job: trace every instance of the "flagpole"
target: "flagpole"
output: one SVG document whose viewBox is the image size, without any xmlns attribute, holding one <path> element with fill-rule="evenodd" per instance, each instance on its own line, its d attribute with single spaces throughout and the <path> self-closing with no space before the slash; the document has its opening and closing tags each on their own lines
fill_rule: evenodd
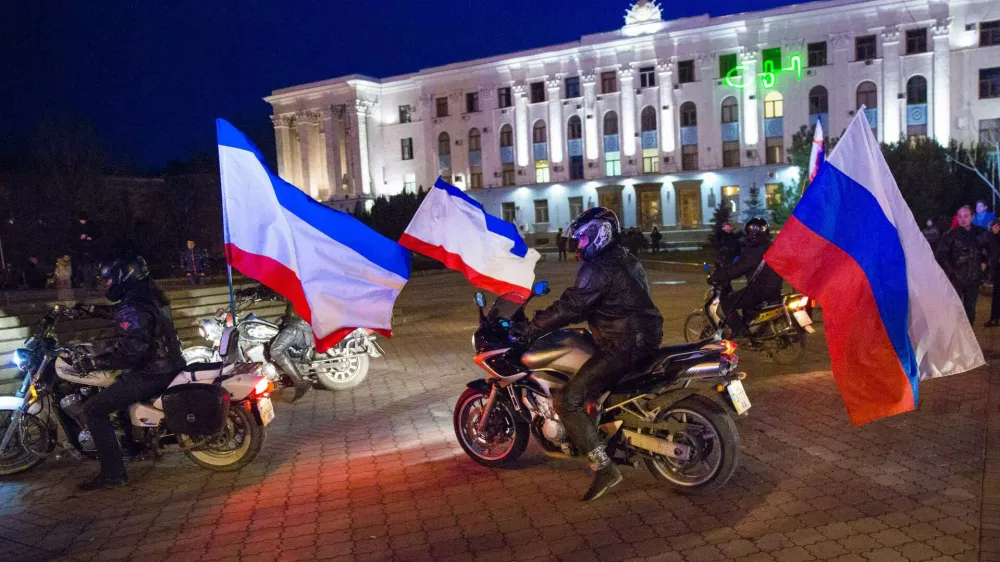
<svg viewBox="0 0 1000 562">
<path fill-rule="evenodd" d="M 224 238 L 224 247 L 227 264 L 227 278 L 229 294 L 230 310 L 234 327 L 237 322 L 237 312 L 235 306 L 235 298 L 232 274 L 232 262 L 229 242 L 230 238 L 227 207 L 227 200 L 225 184 L 225 159 L 222 157 L 220 144 L 219 165 L 220 163 L 220 186 L 222 203 Z"/>
</svg>

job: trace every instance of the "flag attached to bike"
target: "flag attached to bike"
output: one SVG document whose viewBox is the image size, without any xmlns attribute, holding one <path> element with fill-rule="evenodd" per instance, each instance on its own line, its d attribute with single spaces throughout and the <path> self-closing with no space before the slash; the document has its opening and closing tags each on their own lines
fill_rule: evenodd
<svg viewBox="0 0 1000 562">
<path fill-rule="evenodd" d="M 382 236 L 351 216 L 318 203 L 303 192 L 271 172 L 257 148 L 241 132 L 224 120 L 218 118 L 217 123 L 227 260 L 230 265 L 291 301 L 297 313 L 312 326 L 317 350 L 321 352 L 333 346 L 357 328 L 367 328 L 390 336 L 393 305 L 409 276 L 409 252 L 397 243 Z"/>
<path fill-rule="evenodd" d="M 819 171 L 765 257 L 768 264 L 796 288 L 818 301 L 823 310 L 827 341 L 835 377 L 853 425 L 859 425 L 891 415 L 916 409 L 920 380 L 964 372 L 984 364 L 984 358 L 959 298 L 920 231 L 891 174 L 862 111 L 858 113 Z"/>
<path fill-rule="evenodd" d="M 482 205 L 457 188 L 439 178 L 422 203 L 399 241 L 405 247 L 439 261 L 449 268 L 463 273 L 474 286 L 499 294 L 512 292 L 529 295 L 534 279 L 534 267 L 540 257 L 537 251 L 528 248 L 515 226 L 487 213 Z"/>
</svg>

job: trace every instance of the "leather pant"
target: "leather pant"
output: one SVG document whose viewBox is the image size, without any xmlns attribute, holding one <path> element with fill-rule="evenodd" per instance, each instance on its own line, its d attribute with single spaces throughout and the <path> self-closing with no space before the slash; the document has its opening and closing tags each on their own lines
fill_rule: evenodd
<svg viewBox="0 0 1000 562">
<path fill-rule="evenodd" d="M 312 333 L 310 325 L 302 320 L 296 320 L 284 326 L 271 342 L 269 350 L 271 358 L 276 365 L 291 379 L 295 386 L 299 386 L 306 382 L 296 362 L 289 355 L 289 349 L 305 350 L 312 343 Z"/>
</svg>

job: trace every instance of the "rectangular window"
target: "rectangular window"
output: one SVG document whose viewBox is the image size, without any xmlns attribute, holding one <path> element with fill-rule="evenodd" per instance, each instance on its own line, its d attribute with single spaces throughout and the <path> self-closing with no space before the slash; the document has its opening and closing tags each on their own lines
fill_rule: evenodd
<svg viewBox="0 0 1000 562">
<path fill-rule="evenodd" d="M 762 71 L 767 72 L 771 72 L 773 73 L 778 71 L 782 68 L 781 57 L 781 47 L 762 49 Z"/>
<path fill-rule="evenodd" d="M 416 181 L 415 174 L 409 173 L 404 175 L 403 185 L 403 189 L 404 193 L 416 193 Z"/>
<path fill-rule="evenodd" d="M 577 98 L 581 96 L 580 83 L 580 79 L 577 75 L 573 77 L 567 77 L 565 80 L 565 97 L 568 99 Z"/>
<path fill-rule="evenodd" d="M 550 172 L 548 160 L 535 160 L 535 183 L 548 183 L 550 180 Z"/>
<path fill-rule="evenodd" d="M 398 107 L 399 115 L 399 123 L 403 124 L 412 122 L 412 108 L 408 105 L 401 105 Z"/>
<path fill-rule="evenodd" d="M 582 156 L 574 156 L 570 158 L 570 179 L 575 180 L 584 179 L 584 165 Z"/>
<path fill-rule="evenodd" d="M 809 43 L 807 47 L 808 49 L 808 67 L 814 67 L 825 66 L 827 63 L 827 42 L 823 41 L 824 42 Z"/>
<path fill-rule="evenodd" d="M 769 209 L 774 209 L 781 201 L 781 184 L 772 184 L 765 184 L 765 197 L 766 207 Z"/>
<path fill-rule="evenodd" d="M 506 126 L 501 128 L 500 135 L 500 147 L 513 147 L 513 130 L 511 126 Z"/>
<path fill-rule="evenodd" d="M 481 168 L 477 167 L 470 168 L 470 188 L 475 189 L 483 187 L 483 173 Z"/>
<path fill-rule="evenodd" d="M 619 176 L 621 175 L 621 167 L 620 152 L 605 153 L 605 175 L 610 177 Z"/>
<path fill-rule="evenodd" d="M 643 156 L 643 174 L 654 174 L 659 172 L 659 159 L 658 155 L 656 156 Z"/>
<path fill-rule="evenodd" d="M 653 87 L 656 85 L 655 76 L 655 68 L 651 66 L 649 67 L 643 67 L 639 69 L 640 77 L 640 88 L 646 88 Z"/>
<path fill-rule="evenodd" d="M 979 143 L 991 143 L 1000 141 L 1000 118 L 993 119 L 985 119 L 979 121 Z"/>
<path fill-rule="evenodd" d="M 534 219 L 535 224 L 546 224 L 549 222 L 548 203 L 546 198 L 541 200 L 534 200 Z"/>
<path fill-rule="evenodd" d="M 582 138 L 582 121 L 579 119 L 573 119 L 571 118 L 567 125 L 567 138 L 573 140 Z"/>
<path fill-rule="evenodd" d="M 401 141 L 401 160 L 413 160 L 413 138 L 402 138 Z"/>
<path fill-rule="evenodd" d="M 698 149 L 697 145 L 684 145 L 682 148 L 682 170 L 685 171 L 698 170 Z"/>
<path fill-rule="evenodd" d="M 732 216 L 738 216 L 740 211 L 740 186 L 724 186 L 721 191 L 722 193 L 722 204 L 729 207 Z"/>
<path fill-rule="evenodd" d="M 545 102 L 545 86 L 544 82 L 535 82 L 530 84 L 530 102 L 534 103 Z"/>
<path fill-rule="evenodd" d="M 856 37 L 855 41 L 856 55 L 855 60 L 860 61 L 876 59 L 877 55 L 876 40 L 875 34 L 866 36 Z"/>
<path fill-rule="evenodd" d="M 498 108 L 507 108 L 512 106 L 511 88 L 509 87 L 498 88 Z"/>
<path fill-rule="evenodd" d="M 502 163 L 502 186 L 511 186 L 515 185 L 515 171 L 514 162 Z"/>
<path fill-rule="evenodd" d="M 480 111 L 479 100 L 479 96 L 478 92 L 471 92 L 466 94 L 466 113 L 475 113 Z"/>
<path fill-rule="evenodd" d="M 575 218 L 583 213 L 583 197 L 568 197 L 569 216 Z"/>
<path fill-rule="evenodd" d="M 979 69 L 979 95 L 980 99 L 996 98 L 1000 98 L 1000 67 L 995 68 Z"/>
<path fill-rule="evenodd" d="M 617 75 L 617 71 L 607 71 L 601 73 L 601 93 L 606 94 L 616 92 L 618 91 Z"/>
<path fill-rule="evenodd" d="M 734 168 L 740 166 L 740 145 L 739 141 L 727 141 L 722 143 L 723 157 L 723 168 Z"/>
<path fill-rule="evenodd" d="M 731 70 L 737 67 L 738 63 L 736 54 L 727 54 L 719 56 L 720 73 L 719 78 L 725 78 Z"/>
<path fill-rule="evenodd" d="M 678 83 L 682 84 L 685 83 L 690 83 L 695 81 L 695 74 L 694 61 L 692 60 L 678 61 Z"/>
<path fill-rule="evenodd" d="M 504 221 L 512 224 L 516 224 L 516 208 L 515 203 L 511 202 L 503 202 L 502 205 L 502 218 Z"/>
<path fill-rule="evenodd" d="M 906 54 L 915 54 L 927 52 L 927 28 L 920 28 L 918 29 L 911 29 L 906 31 Z"/>
<path fill-rule="evenodd" d="M 783 137 L 770 137 L 766 139 L 765 153 L 766 157 L 765 163 L 771 165 L 780 164 L 784 164 L 784 154 Z"/>
<path fill-rule="evenodd" d="M 436 117 L 440 118 L 448 116 L 448 101 L 447 97 L 440 97 L 436 99 Z"/>
<path fill-rule="evenodd" d="M 995 21 L 981 22 L 979 26 L 980 30 L 980 40 L 979 45 L 982 47 L 989 46 L 1000 45 L 1000 20 L 993 20 Z"/>
</svg>

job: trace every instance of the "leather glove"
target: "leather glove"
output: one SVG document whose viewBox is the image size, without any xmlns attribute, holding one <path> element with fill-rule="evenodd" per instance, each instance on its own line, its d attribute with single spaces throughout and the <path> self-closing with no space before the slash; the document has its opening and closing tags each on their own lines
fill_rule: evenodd
<svg viewBox="0 0 1000 562">
<path fill-rule="evenodd" d="M 706 277 L 706 280 L 707 284 L 712 285 L 713 285 L 716 283 L 713 275 L 710 275 Z"/>
<path fill-rule="evenodd" d="M 93 356 L 89 355 L 78 355 L 72 359 L 72 365 L 75 370 L 81 373 L 87 373 L 96 369 L 96 365 Z"/>
</svg>

